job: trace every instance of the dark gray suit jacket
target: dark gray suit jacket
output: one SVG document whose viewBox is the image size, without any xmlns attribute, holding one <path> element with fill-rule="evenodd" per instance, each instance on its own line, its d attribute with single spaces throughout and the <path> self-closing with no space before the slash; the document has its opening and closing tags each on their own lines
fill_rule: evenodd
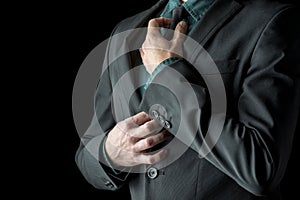
<svg viewBox="0 0 300 200">
<path fill-rule="evenodd" d="M 113 89 L 121 77 L 141 62 L 136 50 L 121 56 L 110 64 L 101 77 L 96 93 L 95 104 L 96 117 L 84 136 L 76 154 L 76 162 L 86 180 L 97 188 L 107 190 L 116 190 L 125 184 L 129 184 L 132 199 L 235 199 L 239 200 L 252 199 L 280 199 L 280 189 L 279 185 L 286 168 L 291 148 L 299 111 L 299 99 L 300 44 L 299 40 L 300 32 L 297 22 L 299 18 L 299 11 L 290 5 L 268 0 L 217 0 L 210 8 L 191 34 L 191 38 L 200 43 L 215 62 L 224 82 L 226 94 L 226 109 L 224 127 L 220 136 L 211 152 L 203 158 L 198 156 L 202 145 L 208 145 L 209 141 L 204 140 L 211 119 L 208 115 L 215 114 L 212 108 L 211 94 L 205 81 L 213 74 L 201 74 L 185 59 L 180 59 L 162 70 L 153 81 L 157 83 L 167 80 L 174 88 L 179 87 L 188 82 L 196 95 L 199 111 L 189 109 L 192 94 L 181 92 L 177 93 L 161 84 L 151 84 L 142 98 L 137 91 L 133 93 L 125 106 L 132 115 L 141 111 L 149 112 L 154 104 L 162 107 L 164 111 L 160 113 L 170 125 L 164 127 L 174 135 L 178 134 L 182 123 L 188 124 L 193 119 L 200 120 L 200 126 L 195 137 L 190 146 L 180 157 L 170 164 L 158 170 L 158 175 L 153 180 L 145 173 L 136 173 L 115 175 L 99 161 L 101 157 L 101 142 L 106 134 L 117 122 L 126 116 L 116 118 L 116 111 L 112 96 Z M 112 35 L 135 28 L 147 26 L 147 22 L 163 8 L 168 0 L 162 0 L 147 10 L 120 22 L 114 30 Z M 137 34 L 133 33 L 118 44 L 108 43 L 107 62 L 110 53 L 132 45 L 129 41 L 133 41 L 140 46 L 144 40 L 145 32 Z M 184 78 L 171 78 L 169 68 L 175 69 Z M 137 82 L 129 82 L 123 87 L 136 89 Z M 120 89 L 117 96 L 127 96 Z M 97 130 L 98 121 L 103 132 Z M 185 131 L 188 139 L 190 130 Z M 189 111 L 183 112 L 183 108 Z"/>
</svg>

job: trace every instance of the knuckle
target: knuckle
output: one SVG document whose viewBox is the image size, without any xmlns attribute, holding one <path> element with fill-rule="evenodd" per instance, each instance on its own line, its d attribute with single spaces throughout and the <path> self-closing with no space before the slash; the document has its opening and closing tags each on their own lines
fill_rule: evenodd
<svg viewBox="0 0 300 200">
<path fill-rule="evenodd" d="M 132 122 L 137 123 L 138 121 L 138 117 L 137 116 L 133 116 L 130 118 Z"/>
<path fill-rule="evenodd" d="M 154 164 L 156 160 L 154 156 L 150 156 L 148 159 L 148 164 Z"/>
<path fill-rule="evenodd" d="M 130 126 L 128 122 L 127 122 L 123 124 L 123 127 L 125 131 L 128 131 L 130 128 Z"/>
<path fill-rule="evenodd" d="M 152 129 L 152 124 L 149 122 L 148 122 L 144 124 L 145 131 L 150 132 Z"/>
<path fill-rule="evenodd" d="M 136 138 L 131 135 L 128 136 L 128 141 L 132 144 L 136 142 Z"/>
<path fill-rule="evenodd" d="M 132 120 L 130 124 L 130 128 L 133 129 L 138 127 L 142 120 L 141 118 L 137 117 L 135 117 L 134 120 Z"/>
<path fill-rule="evenodd" d="M 131 152 L 137 152 L 137 148 L 138 149 L 136 146 L 132 146 L 129 148 Z"/>
<path fill-rule="evenodd" d="M 151 138 L 147 138 L 145 141 L 146 144 L 145 145 L 146 149 L 148 147 L 151 147 L 153 143 L 153 140 Z"/>
<path fill-rule="evenodd" d="M 154 23 L 156 19 L 150 19 L 148 23 L 149 24 L 153 23 L 153 21 Z"/>
<path fill-rule="evenodd" d="M 141 111 L 141 117 L 146 118 L 147 117 L 147 113 L 143 111 L 142 113 Z"/>
</svg>

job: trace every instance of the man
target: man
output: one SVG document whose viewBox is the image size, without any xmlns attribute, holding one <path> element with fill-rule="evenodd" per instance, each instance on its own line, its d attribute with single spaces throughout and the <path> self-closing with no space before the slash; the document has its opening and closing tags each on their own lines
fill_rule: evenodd
<svg viewBox="0 0 300 200">
<path fill-rule="evenodd" d="M 183 2 L 175 0 L 161 0 L 149 9 L 124 20 L 117 25 L 108 44 L 104 70 L 97 88 L 95 100 L 95 116 L 80 145 L 76 154 L 76 163 L 87 181 L 98 189 L 115 190 L 128 183 L 132 199 L 280 199 L 280 182 L 285 172 L 299 113 L 299 78 L 300 60 L 296 53 L 300 50 L 299 36 L 300 31 L 294 22 L 299 18 L 298 10 L 291 5 L 269 0 L 207 0 L 203 1 L 191 0 Z M 174 33 L 168 30 L 177 15 L 172 13 L 185 13 L 176 25 Z M 173 11 L 181 6 L 185 10 Z"/>
</svg>

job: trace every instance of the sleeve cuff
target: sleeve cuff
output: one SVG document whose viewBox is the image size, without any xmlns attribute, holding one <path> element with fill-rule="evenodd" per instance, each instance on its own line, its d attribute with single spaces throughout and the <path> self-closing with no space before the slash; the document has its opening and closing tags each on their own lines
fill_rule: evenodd
<svg viewBox="0 0 300 200">
<path fill-rule="evenodd" d="M 152 73 L 148 78 L 146 83 L 143 87 L 142 92 L 142 97 L 145 91 L 149 86 L 157 74 L 161 71 L 167 66 L 179 60 L 181 58 L 177 57 L 172 57 L 170 58 L 169 58 L 161 62 Z"/>
<path fill-rule="evenodd" d="M 125 167 L 119 170 L 114 168 L 111 163 L 108 157 L 105 149 L 105 145 L 104 144 L 107 138 L 106 136 L 102 141 L 100 145 L 100 155 L 101 157 L 102 155 L 103 159 L 99 159 L 105 163 L 100 163 L 105 171 L 106 171 L 109 176 L 114 178 L 120 181 L 125 181 L 130 173 L 131 169 Z"/>
</svg>

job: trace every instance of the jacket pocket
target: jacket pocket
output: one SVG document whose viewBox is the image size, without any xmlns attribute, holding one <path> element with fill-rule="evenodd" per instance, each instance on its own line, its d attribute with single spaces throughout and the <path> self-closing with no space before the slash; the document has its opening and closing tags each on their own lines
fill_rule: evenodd
<svg viewBox="0 0 300 200">
<path fill-rule="evenodd" d="M 229 74 L 234 72 L 238 63 L 239 63 L 239 60 L 237 59 L 233 59 L 231 60 L 216 60 L 215 63 L 218 68 L 218 69 L 221 75 L 222 74 Z"/>
</svg>

